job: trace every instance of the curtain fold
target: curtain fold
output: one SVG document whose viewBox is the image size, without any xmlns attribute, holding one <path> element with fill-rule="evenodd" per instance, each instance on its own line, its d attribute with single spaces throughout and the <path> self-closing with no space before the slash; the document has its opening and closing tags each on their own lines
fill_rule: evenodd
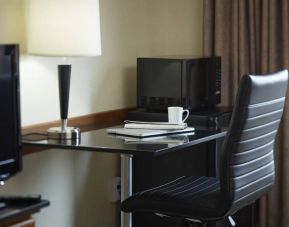
<svg viewBox="0 0 289 227">
<path fill-rule="evenodd" d="M 203 32 L 204 46 L 204 55 L 216 55 L 222 57 L 222 105 L 233 105 L 239 81 L 242 75 L 247 74 L 258 74 L 271 72 L 285 68 L 289 68 L 289 0 L 204 0 L 204 28 Z M 289 227 L 289 92 L 287 92 L 287 98 L 283 118 L 275 145 L 275 159 L 276 179 L 274 187 L 272 191 L 258 202 L 257 209 L 258 226 L 263 227 Z"/>
</svg>

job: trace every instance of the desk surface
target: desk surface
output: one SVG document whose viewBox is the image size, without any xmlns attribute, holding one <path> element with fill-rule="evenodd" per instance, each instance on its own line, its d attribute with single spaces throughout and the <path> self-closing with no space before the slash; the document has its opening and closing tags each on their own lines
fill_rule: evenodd
<svg viewBox="0 0 289 227">
<path fill-rule="evenodd" d="M 34 141 L 26 139 L 23 139 L 23 145 L 27 147 L 32 146 L 47 148 L 55 148 L 77 150 L 82 150 L 96 152 L 105 152 L 121 154 L 138 155 L 148 154 L 153 155 L 158 155 L 177 150 L 201 143 L 224 137 L 226 133 L 226 130 L 200 129 L 196 129 L 193 134 L 179 134 L 168 136 L 163 136 L 140 139 L 129 137 L 125 137 L 106 133 L 106 129 L 100 129 L 87 132 L 82 132 L 80 141 L 69 141 L 46 140 Z"/>
</svg>

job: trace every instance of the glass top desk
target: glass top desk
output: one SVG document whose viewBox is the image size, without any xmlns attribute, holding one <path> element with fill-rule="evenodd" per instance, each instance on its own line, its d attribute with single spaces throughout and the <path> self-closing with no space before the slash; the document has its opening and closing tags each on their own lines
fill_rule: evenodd
<svg viewBox="0 0 289 227">
<path fill-rule="evenodd" d="M 34 140 L 23 139 L 23 144 L 26 148 L 33 147 L 41 147 L 46 149 L 59 148 L 57 149 L 81 150 L 95 152 L 102 152 L 120 154 L 121 156 L 121 200 L 123 200 L 132 194 L 132 157 L 135 155 L 159 155 L 180 150 L 188 147 L 222 138 L 226 135 L 226 130 L 217 130 L 202 128 L 198 128 L 192 133 L 180 134 L 176 134 L 168 136 L 161 136 L 145 138 L 140 139 L 131 137 L 126 137 L 107 133 L 105 128 L 81 133 L 81 139 L 78 141 L 72 141 L 42 140 L 32 141 Z M 121 218 L 121 227 L 131 227 L 131 215 L 122 213 Z"/>
</svg>

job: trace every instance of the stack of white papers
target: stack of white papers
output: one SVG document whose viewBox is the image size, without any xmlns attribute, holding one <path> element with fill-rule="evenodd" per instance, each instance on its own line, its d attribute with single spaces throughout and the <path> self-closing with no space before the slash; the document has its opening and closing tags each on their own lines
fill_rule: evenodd
<svg viewBox="0 0 289 227">
<path fill-rule="evenodd" d="M 156 130 L 156 129 L 130 128 L 108 128 L 107 131 L 108 133 L 113 134 L 129 136 L 138 137 L 142 137 L 140 138 L 147 137 L 158 136 L 163 135 L 178 134 L 189 133 L 194 131 L 194 128 L 186 127 L 188 128 L 177 130 L 168 130 L 162 129 Z"/>
<path fill-rule="evenodd" d="M 152 129 L 163 130 L 161 129 L 168 130 L 181 130 L 187 128 L 187 124 L 185 123 L 178 124 L 174 124 L 167 122 L 153 122 L 135 121 L 125 120 L 124 124 L 125 122 L 124 128 L 131 129 Z"/>
</svg>

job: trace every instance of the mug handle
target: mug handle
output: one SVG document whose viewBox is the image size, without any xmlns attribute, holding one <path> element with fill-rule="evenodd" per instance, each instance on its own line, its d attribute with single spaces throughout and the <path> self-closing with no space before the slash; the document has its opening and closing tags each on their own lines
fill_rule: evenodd
<svg viewBox="0 0 289 227">
<path fill-rule="evenodd" d="M 183 113 L 187 112 L 186 113 L 186 115 L 184 119 L 183 120 L 183 124 L 185 122 L 189 115 L 189 111 L 190 110 L 187 109 L 183 110 Z"/>
</svg>

